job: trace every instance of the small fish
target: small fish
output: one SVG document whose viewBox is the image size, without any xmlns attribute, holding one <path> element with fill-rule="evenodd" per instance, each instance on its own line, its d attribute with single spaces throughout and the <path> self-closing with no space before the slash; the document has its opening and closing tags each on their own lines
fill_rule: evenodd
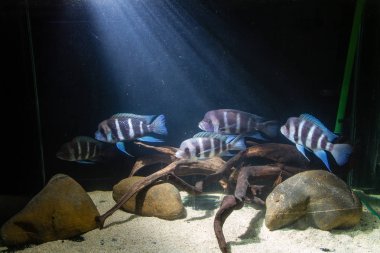
<svg viewBox="0 0 380 253">
<path fill-rule="evenodd" d="M 69 142 L 63 144 L 60 148 L 56 155 L 57 158 L 68 161 L 73 161 L 81 163 L 90 163 L 88 164 L 94 163 L 100 159 L 103 155 L 104 147 L 105 144 L 90 137 L 84 136 L 79 136 L 74 138 Z"/>
<path fill-rule="evenodd" d="M 228 150 L 242 150 L 246 149 L 243 136 L 224 136 L 219 134 L 208 132 L 202 132 L 193 136 L 193 138 L 188 139 L 182 142 L 179 149 L 175 155 L 178 158 L 192 160 L 192 161 L 201 160 L 209 158 L 216 156 L 229 155 Z"/>
<path fill-rule="evenodd" d="M 229 109 L 220 109 L 216 110 L 208 111 L 201 122 L 200 121 L 198 127 L 204 131 L 219 133 L 222 134 L 234 134 L 238 135 L 243 134 L 254 138 L 266 140 L 265 136 L 261 135 L 263 134 L 271 138 L 276 138 L 279 127 L 278 121 L 266 121 L 264 118 L 257 115 L 237 110 Z"/>
<path fill-rule="evenodd" d="M 286 124 L 281 127 L 280 130 L 283 135 L 291 141 L 296 144 L 297 149 L 308 159 L 305 153 L 305 148 L 312 151 L 317 157 L 321 159 L 331 173 L 326 151 L 330 152 L 339 166 L 343 165 L 347 162 L 349 157 L 352 152 L 352 147 L 348 144 L 334 144 L 332 143 L 338 136 L 333 133 L 329 130 L 317 119 L 311 115 L 307 114 L 301 114 L 298 118 L 294 117 L 288 118 Z"/>
<path fill-rule="evenodd" d="M 150 136 L 146 136 L 150 133 L 154 133 L 163 135 L 167 135 L 167 130 L 165 124 L 165 119 L 164 115 L 160 115 L 155 118 L 153 122 L 150 121 L 156 116 L 152 115 L 139 115 L 127 113 L 120 113 L 112 116 L 108 119 L 103 121 L 98 125 L 98 129 L 95 133 L 95 139 L 106 142 L 112 143 L 116 143 L 120 142 L 133 140 L 137 139 L 142 141 L 153 142 L 162 142 L 162 140 Z"/>
</svg>

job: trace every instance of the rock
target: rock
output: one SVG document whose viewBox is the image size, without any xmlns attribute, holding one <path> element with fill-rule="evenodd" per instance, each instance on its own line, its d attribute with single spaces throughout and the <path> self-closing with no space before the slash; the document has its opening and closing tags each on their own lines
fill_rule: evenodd
<svg viewBox="0 0 380 253">
<path fill-rule="evenodd" d="M 100 214 L 89 196 L 79 184 L 67 175 L 59 174 L 54 176 L 42 190 L 18 213 L 6 222 L 1 228 L 1 236 L 5 245 L 20 245 L 30 243 L 41 243 L 60 239 L 64 239 L 79 235 L 96 228 L 95 216 Z"/>
<path fill-rule="evenodd" d="M 164 219 L 170 220 L 186 217 L 186 211 L 182 203 L 178 189 L 170 183 L 160 183 L 142 190 L 136 194 L 135 194 L 120 208 L 128 212 L 143 216 L 152 216 Z M 113 187 L 113 197 L 116 202 L 130 189 L 133 184 L 143 179 L 143 177 L 134 176 L 122 180 Z"/>
<path fill-rule="evenodd" d="M 294 222 L 298 219 L 307 226 L 313 226 L 323 230 L 330 230 L 336 228 L 347 228 L 352 227 L 359 223 L 362 213 L 362 205 L 358 198 L 342 180 L 333 174 L 322 170 L 312 170 L 296 174 L 278 185 L 269 195 L 266 200 L 266 209 L 265 224 L 270 230 L 274 230 Z"/>
</svg>

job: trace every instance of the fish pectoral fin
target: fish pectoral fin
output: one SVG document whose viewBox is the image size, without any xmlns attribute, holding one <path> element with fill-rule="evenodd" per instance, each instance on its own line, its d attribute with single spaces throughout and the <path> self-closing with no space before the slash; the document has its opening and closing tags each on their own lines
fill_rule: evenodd
<svg viewBox="0 0 380 253">
<path fill-rule="evenodd" d="M 269 139 L 264 137 L 262 134 L 263 133 L 257 132 L 253 132 L 255 133 L 249 134 L 246 136 L 254 139 L 256 139 L 265 141 L 269 141 Z"/>
<path fill-rule="evenodd" d="M 108 142 L 112 142 L 112 133 L 110 132 L 108 133 L 107 133 L 106 137 Z"/>
<path fill-rule="evenodd" d="M 298 151 L 302 153 L 307 160 L 310 161 L 308 157 L 306 155 L 305 151 L 305 147 L 299 144 L 296 144 L 296 147 Z"/>
<path fill-rule="evenodd" d="M 160 139 L 150 136 L 145 136 L 143 137 L 138 138 L 136 139 L 142 141 L 147 142 L 164 142 L 164 140 Z"/>
<path fill-rule="evenodd" d="M 126 150 L 125 146 L 123 142 L 117 142 L 116 145 L 117 148 L 122 152 L 131 157 L 135 157 L 133 155 L 129 154 Z"/>
<path fill-rule="evenodd" d="M 329 165 L 327 154 L 324 150 L 318 150 L 313 152 L 315 153 L 314 154 L 319 158 L 320 158 L 330 172 L 332 172 Z"/>
<path fill-rule="evenodd" d="M 85 160 L 78 160 L 75 162 L 82 164 L 95 164 L 96 162 L 95 161 Z"/>
<path fill-rule="evenodd" d="M 231 157 L 237 155 L 235 154 L 234 154 L 228 151 L 226 151 L 222 153 L 221 152 L 220 156 L 226 156 Z"/>
</svg>

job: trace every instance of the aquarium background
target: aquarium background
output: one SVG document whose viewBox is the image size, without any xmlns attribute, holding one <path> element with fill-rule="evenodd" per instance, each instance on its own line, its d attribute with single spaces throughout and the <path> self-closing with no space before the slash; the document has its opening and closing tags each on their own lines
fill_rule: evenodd
<svg viewBox="0 0 380 253">
<path fill-rule="evenodd" d="M 61 145 L 79 135 L 93 136 L 99 122 L 118 112 L 129 112 L 139 114 L 165 114 L 169 133 L 164 144 L 178 147 L 183 140 L 198 132 L 197 124 L 209 109 L 232 108 L 250 112 L 283 122 L 288 118 L 305 112 L 315 115 L 333 131 L 334 126 L 355 5 L 355 1 L 338 0 L 334 1 L 265 1 L 189 0 L 73 1 L 6 1 L 1 2 L 2 49 L 4 57 L 3 94 L 13 102 L 4 105 L 6 130 L 3 134 L 7 151 L 4 159 L 10 160 L 14 166 L 4 166 L 0 192 L 10 194 L 34 194 L 42 188 L 44 182 L 57 173 L 64 173 L 72 177 L 88 190 L 111 189 L 112 185 L 128 175 L 134 160 L 120 154 L 113 162 L 93 165 L 86 165 L 58 160 L 55 155 Z M 343 134 L 345 139 L 356 142 L 354 161 L 339 173 L 353 185 L 379 191 L 379 134 L 380 123 L 378 98 L 380 94 L 379 49 L 380 45 L 379 2 L 368 0 L 363 19 L 362 32 L 352 80 Z M 346 172 L 351 168 L 355 168 L 348 179 Z M 280 136 L 276 141 L 288 142 Z"/>
</svg>

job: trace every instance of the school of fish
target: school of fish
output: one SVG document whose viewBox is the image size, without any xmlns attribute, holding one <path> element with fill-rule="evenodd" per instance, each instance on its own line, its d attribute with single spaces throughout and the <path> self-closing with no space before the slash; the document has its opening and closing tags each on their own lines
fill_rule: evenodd
<svg viewBox="0 0 380 253">
<path fill-rule="evenodd" d="M 309 160 L 306 151 L 313 153 L 324 163 L 327 169 L 332 171 L 326 151 L 330 153 L 338 166 L 342 166 L 347 162 L 353 149 L 351 145 L 333 143 L 337 136 L 329 130 L 316 118 L 309 114 L 302 114 L 298 117 L 290 117 L 285 124 L 280 127 L 279 122 L 275 120 L 269 120 L 251 113 L 232 109 L 219 109 L 206 112 L 198 126 L 202 131 L 190 138 L 182 141 L 175 156 L 180 159 L 186 159 L 192 161 L 207 159 L 217 156 L 232 156 L 231 150 L 246 150 L 245 138 L 253 138 L 266 141 L 276 138 L 279 132 L 290 141 L 294 143 L 299 151 Z M 94 138 L 83 136 L 76 137 L 69 142 L 62 145 L 56 156 L 60 159 L 68 161 L 74 161 L 82 163 L 93 163 L 103 156 L 105 145 L 116 145 L 117 149 L 130 156 L 125 147 L 125 143 L 137 140 L 147 142 L 164 142 L 155 135 L 163 136 L 168 134 L 164 115 L 141 115 L 130 113 L 117 113 L 99 123 Z"/>
</svg>

